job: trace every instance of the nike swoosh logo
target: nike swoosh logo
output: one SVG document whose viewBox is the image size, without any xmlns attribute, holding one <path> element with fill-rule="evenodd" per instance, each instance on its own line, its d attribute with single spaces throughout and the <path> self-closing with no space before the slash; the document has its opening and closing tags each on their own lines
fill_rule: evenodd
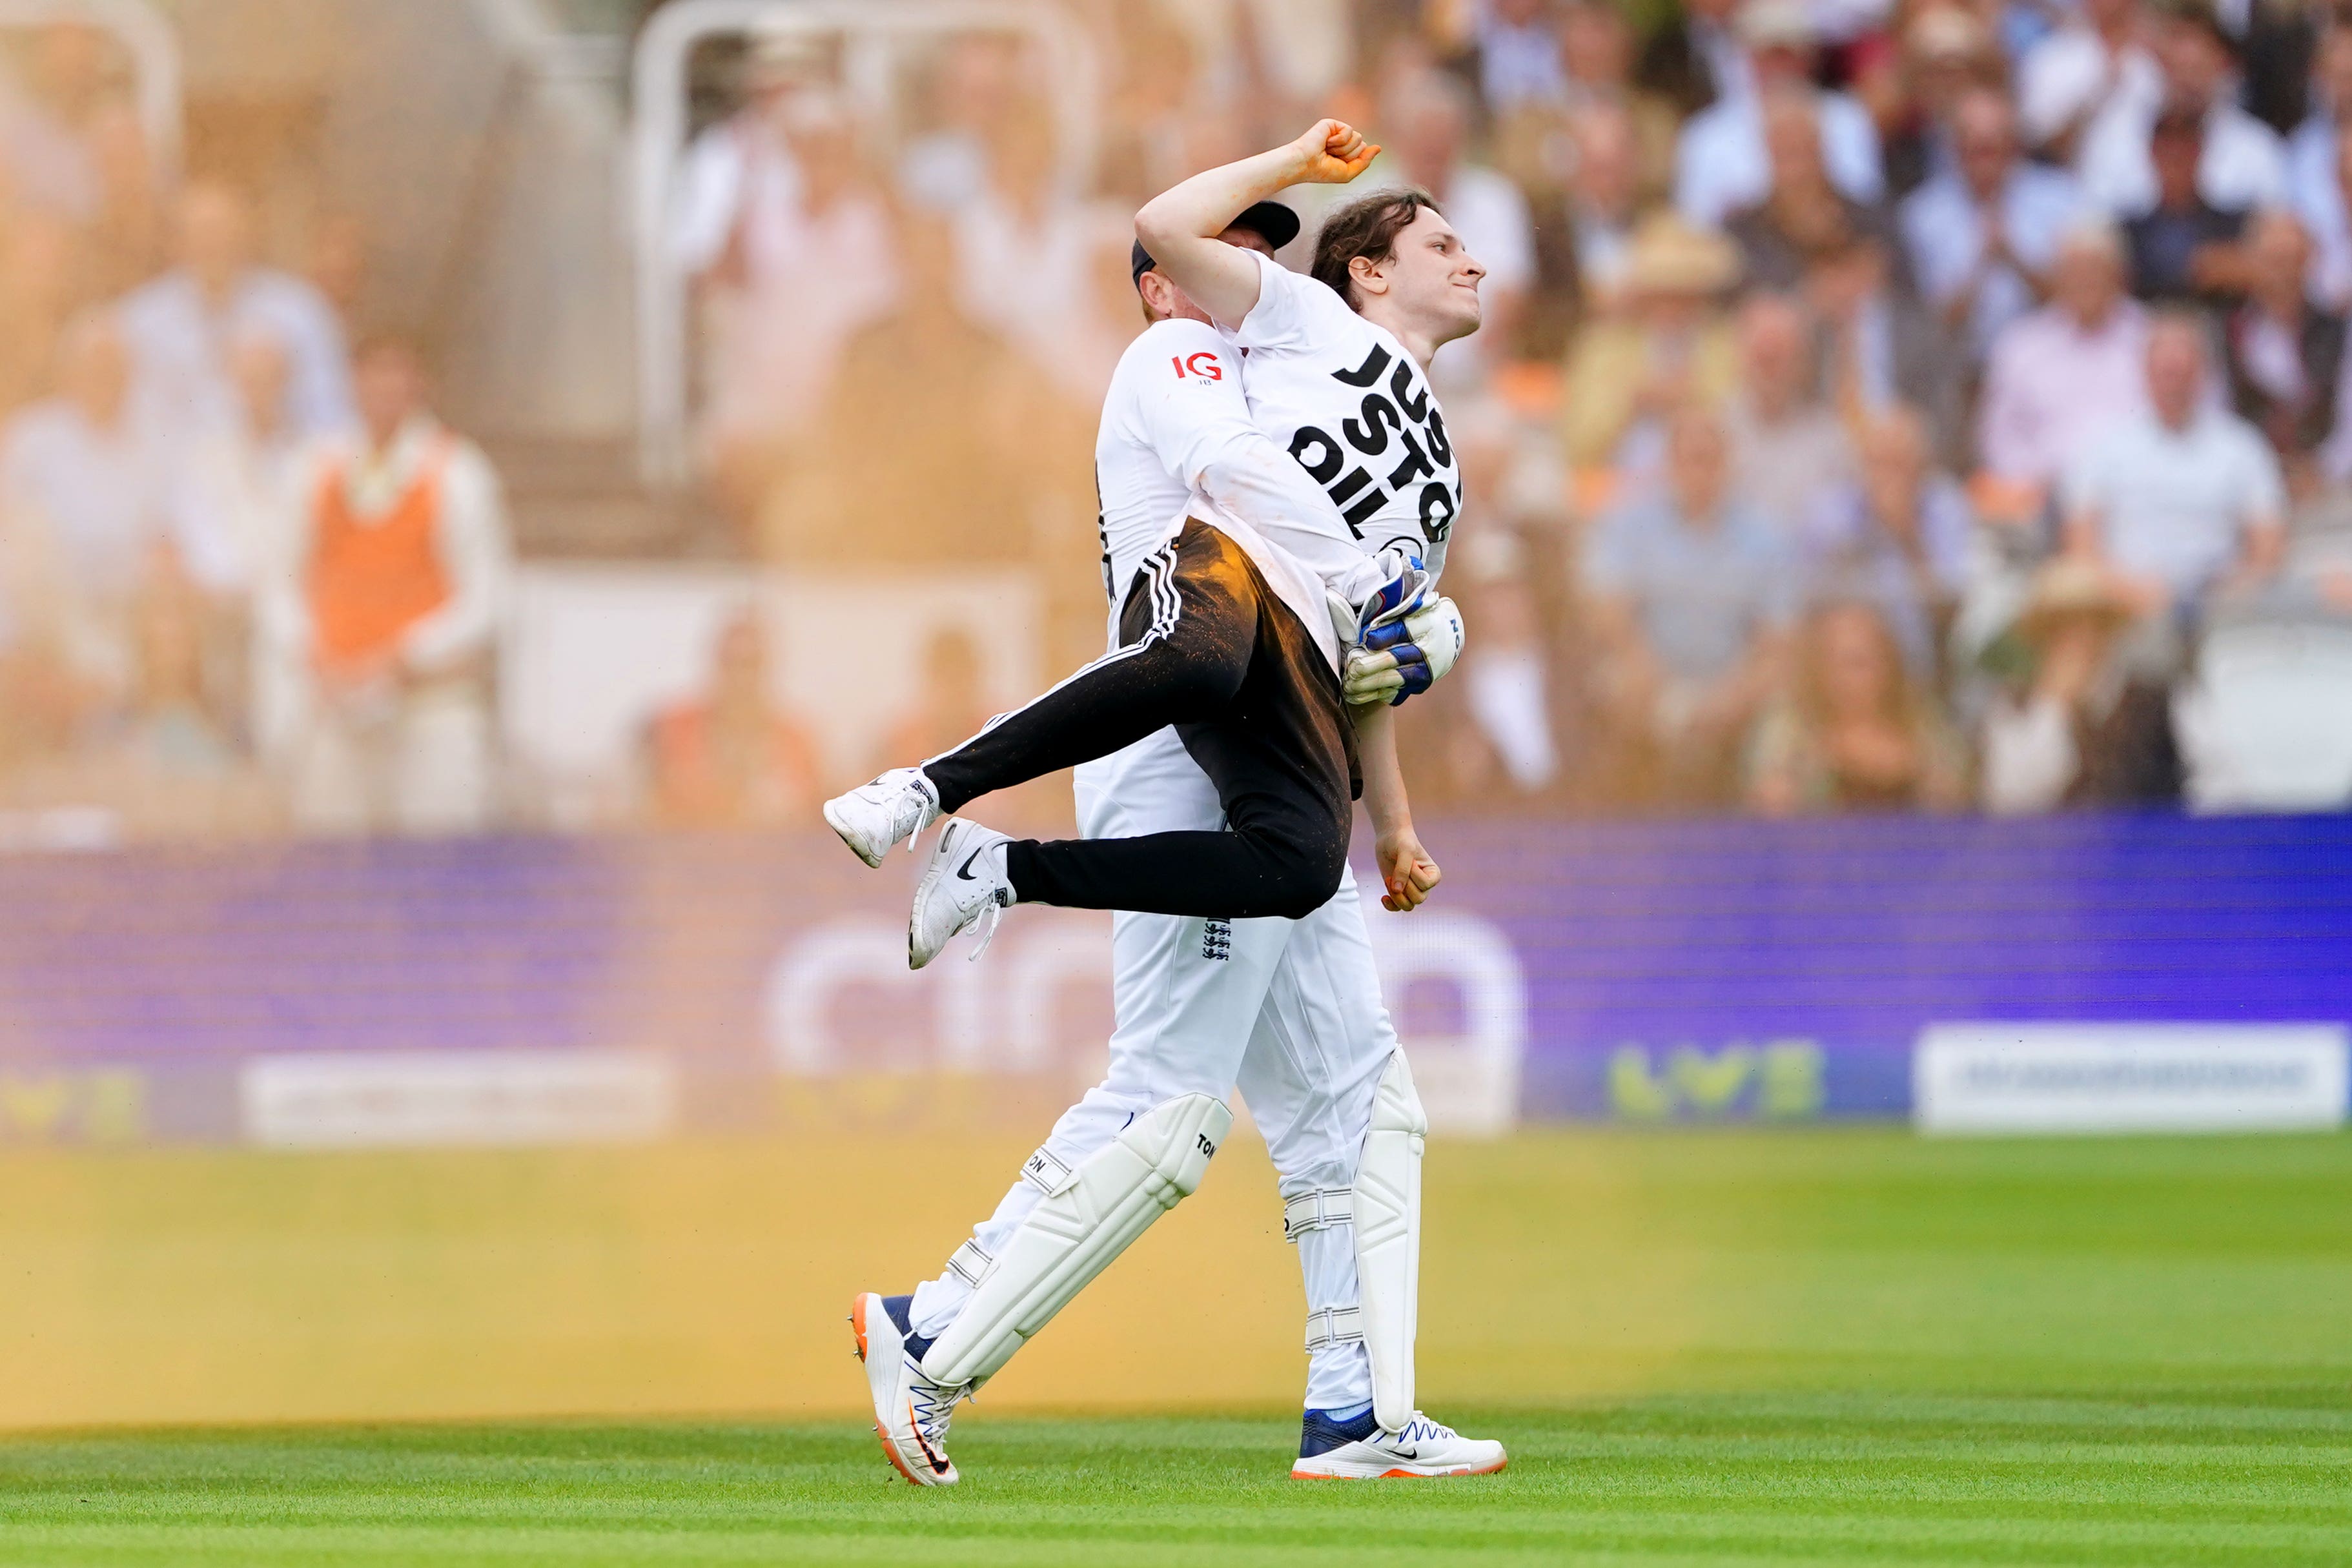
<svg viewBox="0 0 2352 1568">
<path fill-rule="evenodd" d="M 1391 1450 L 1396 1457 L 1409 1460 L 1417 1459 L 1418 1455 L 1417 1448 L 1410 1449 L 1400 1448 Z"/>
<path fill-rule="evenodd" d="M 949 1467 L 946 1458 L 933 1448 L 915 1416 L 911 1397 L 908 1402 L 908 1419 L 910 1430 L 926 1459 L 935 1474 L 945 1474 Z"/>
<path fill-rule="evenodd" d="M 977 880 L 972 875 L 971 868 L 983 850 L 976 850 L 963 863 L 957 873 L 958 878 L 963 880 Z"/>
</svg>

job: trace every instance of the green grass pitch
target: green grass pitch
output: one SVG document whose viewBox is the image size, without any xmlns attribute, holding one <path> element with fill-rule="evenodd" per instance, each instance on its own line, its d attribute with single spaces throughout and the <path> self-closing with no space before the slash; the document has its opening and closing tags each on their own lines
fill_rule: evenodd
<svg viewBox="0 0 2352 1568">
<path fill-rule="evenodd" d="M 1801 1563 L 2203 1565 L 2352 1563 L 2352 1138 L 1933 1144 L 1887 1131 L 1705 1135 L 1543 1135 L 1452 1166 L 1434 1194 L 1464 1209 L 1443 1267 L 1535 1268 L 1526 1212 L 1480 1206 L 1543 1203 L 1545 1162 L 1608 1152 L 1612 1192 L 1689 1294 L 1688 1350 L 1636 1389 L 1545 1398 L 1546 1370 L 1517 1402 L 1470 1409 L 1425 1386 L 1434 1414 L 1510 1443 L 1513 1468 L 1497 1478 L 1437 1483 L 1291 1483 L 1283 1476 L 1296 1423 L 1281 1413 L 1055 1420 L 973 1411 L 959 1416 L 953 1449 L 967 1479 L 954 1492 L 918 1492 L 896 1479 L 862 1427 L 685 1424 L 487 1426 L 68 1435 L 0 1440 L 0 1564 L 1107 1564 Z M 1498 1211 L 1518 1252 L 1460 1249 Z"/>
</svg>

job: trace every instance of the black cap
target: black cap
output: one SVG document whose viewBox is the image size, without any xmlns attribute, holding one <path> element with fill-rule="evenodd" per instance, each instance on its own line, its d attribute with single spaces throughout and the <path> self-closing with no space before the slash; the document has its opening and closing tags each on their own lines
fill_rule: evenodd
<svg viewBox="0 0 2352 1568">
<path fill-rule="evenodd" d="M 1296 239 L 1303 224 L 1297 214 L 1282 204 L 1267 201 L 1255 204 L 1234 219 L 1226 227 L 1246 229 L 1265 238 L 1277 251 Z M 1131 248 L 1131 280 L 1139 283 L 1140 277 L 1156 264 L 1139 240 Z"/>
</svg>

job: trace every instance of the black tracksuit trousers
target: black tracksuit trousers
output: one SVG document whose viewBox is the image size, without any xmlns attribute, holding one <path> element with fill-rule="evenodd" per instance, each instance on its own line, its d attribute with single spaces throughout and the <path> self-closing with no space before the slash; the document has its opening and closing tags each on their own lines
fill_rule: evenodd
<svg viewBox="0 0 2352 1568">
<path fill-rule="evenodd" d="M 1309 634 L 1236 543 L 1210 526 L 1189 519 L 1175 540 L 1139 568 L 1122 610 L 1120 647 L 923 768 L 950 814 L 976 797 L 1115 752 L 1170 725 L 1216 788 L 1228 822 L 1224 831 L 1172 831 L 1132 838 L 1013 842 L 1007 872 L 1022 902 L 1214 918 L 1304 917 L 1334 896 L 1346 862 L 1352 801 L 1360 790 L 1353 735 L 1335 674 Z"/>
</svg>

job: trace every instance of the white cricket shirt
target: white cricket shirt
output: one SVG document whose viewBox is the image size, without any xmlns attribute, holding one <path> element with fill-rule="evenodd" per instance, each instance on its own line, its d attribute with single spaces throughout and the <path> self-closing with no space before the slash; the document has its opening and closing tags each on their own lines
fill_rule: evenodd
<svg viewBox="0 0 2352 1568">
<path fill-rule="evenodd" d="M 1325 595 L 1327 586 L 1356 604 L 1377 585 L 1362 548 L 1321 489 L 1255 423 L 1244 389 L 1241 357 L 1217 330 L 1198 320 L 1170 319 L 1150 325 L 1123 353 L 1106 397 L 1095 451 L 1104 585 L 1110 605 L 1108 641 L 1117 645 L 1118 612 L 1141 561 L 1176 535 L 1188 515 L 1217 528 L 1241 546 L 1337 667 L 1339 651 Z"/>
</svg>

